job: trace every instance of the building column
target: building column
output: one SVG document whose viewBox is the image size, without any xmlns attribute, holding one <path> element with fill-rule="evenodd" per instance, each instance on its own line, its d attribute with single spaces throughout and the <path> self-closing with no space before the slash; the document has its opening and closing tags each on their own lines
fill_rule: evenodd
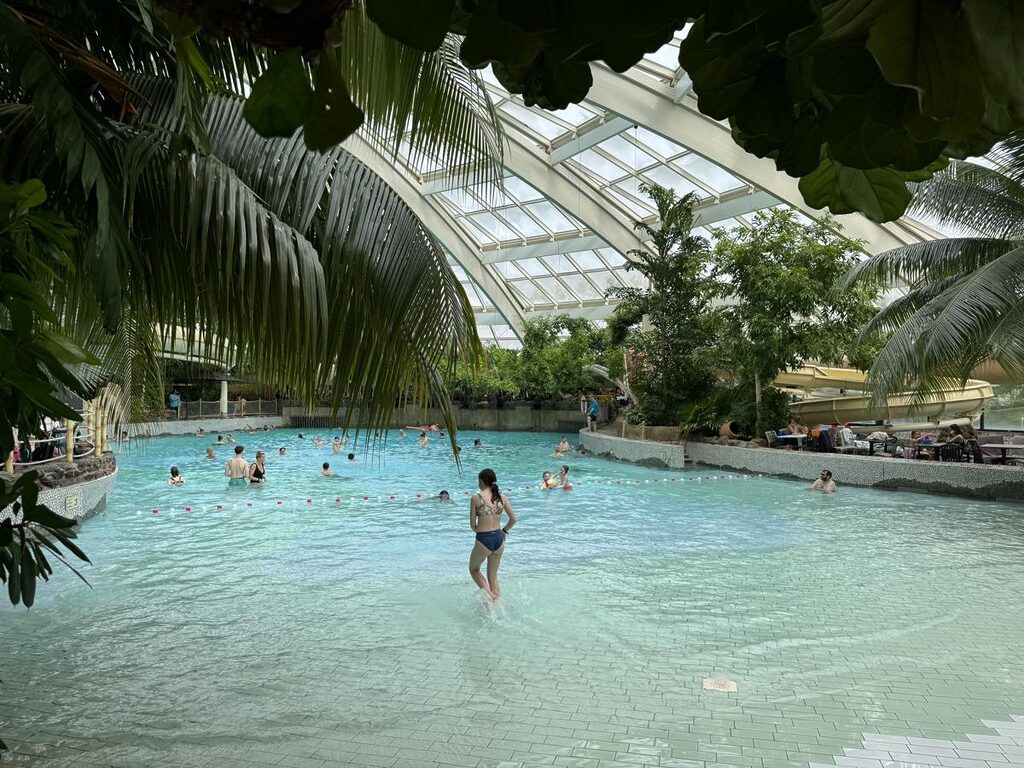
<svg viewBox="0 0 1024 768">
<path fill-rule="evenodd" d="M 66 436 L 65 445 L 66 463 L 73 463 L 74 459 L 74 424 L 70 419 L 66 419 L 65 422 Z"/>
<path fill-rule="evenodd" d="M 220 381 L 220 395 L 219 412 L 221 416 L 226 416 L 228 412 L 228 383 L 226 379 Z"/>
</svg>

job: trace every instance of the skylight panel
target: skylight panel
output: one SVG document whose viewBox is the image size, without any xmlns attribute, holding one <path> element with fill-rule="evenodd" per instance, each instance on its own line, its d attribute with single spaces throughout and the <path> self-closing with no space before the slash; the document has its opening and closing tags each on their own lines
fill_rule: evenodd
<svg viewBox="0 0 1024 768">
<path fill-rule="evenodd" d="M 553 232 L 558 233 L 570 232 L 582 228 L 572 222 L 554 205 L 550 202 L 544 201 L 529 205 L 527 208 L 543 222 L 544 226 Z"/>
<path fill-rule="evenodd" d="M 620 162 L 635 170 L 647 167 L 657 162 L 655 158 L 642 150 L 636 145 L 628 141 L 622 135 L 617 135 L 603 141 L 598 147 L 608 154 L 614 157 Z"/>
<path fill-rule="evenodd" d="M 489 212 L 474 214 L 466 217 L 485 231 L 490 236 L 500 242 L 501 241 L 513 239 L 517 237 L 516 233 L 512 230 L 503 222 L 499 220 Z"/>
<path fill-rule="evenodd" d="M 578 273 L 564 275 L 562 278 L 576 296 L 585 301 L 599 300 L 604 298 L 603 294 L 599 291 L 582 275 Z"/>
<path fill-rule="evenodd" d="M 576 156 L 576 161 L 590 172 L 609 183 L 621 178 L 627 175 L 627 171 L 617 165 L 610 160 L 600 155 L 592 149 L 588 149 Z"/>
<path fill-rule="evenodd" d="M 690 153 L 674 161 L 673 164 L 678 166 L 713 189 L 719 194 L 745 186 L 743 182 L 735 176 L 713 163 L 697 155 Z"/>
<path fill-rule="evenodd" d="M 546 235 L 547 231 L 539 224 L 535 221 L 523 210 L 517 207 L 511 207 L 502 209 L 497 213 L 509 223 L 522 238 L 528 238 Z"/>
<path fill-rule="evenodd" d="M 570 292 L 563 284 L 553 277 L 547 278 L 539 278 L 535 281 L 539 286 L 558 303 L 567 302 L 577 302 L 579 299 Z"/>
<path fill-rule="evenodd" d="M 565 128 L 518 103 L 513 101 L 509 101 L 500 105 L 499 111 L 506 113 L 515 120 L 550 142 L 550 141 L 566 132 Z"/>
<path fill-rule="evenodd" d="M 710 197 L 709 193 L 667 166 L 661 165 L 647 171 L 643 174 L 645 178 L 663 187 L 673 189 L 680 197 L 694 191 L 702 199 Z"/>
<path fill-rule="evenodd" d="M 551 273 L 545 265 L 537 258 L 528 258 L 517 261 L 519 266 L 524 272 L 532 277 L 545 276 L 549 276 Z"/>
</svg>

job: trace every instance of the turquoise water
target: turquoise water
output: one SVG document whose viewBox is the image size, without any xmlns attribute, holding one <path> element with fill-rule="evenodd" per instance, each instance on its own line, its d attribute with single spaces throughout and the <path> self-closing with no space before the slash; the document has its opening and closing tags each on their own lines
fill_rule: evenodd
<svg viewBox="0 0 1024 768">
<path fill-rule="evenodd" d="M 222 472 L 231 447 L 217 447 L 217 461 L 202 459 L 209 437 L 148 440 L 121 454 L 115 491 L 105 512 L 81 526 L 81 545 L 92 557 L 89 589 L 65 572 L 41 589 L 33 610 L 5 608 L 0 626 L 0 734 L 15 750 L 11 764 L 65 765 L 518 766 L 774 766 L 828 763 L 872 732 L 945 740 L 989 732 L 980 721 L 1024 713 L 1024 557 L 1024 507 L 846 488 L 831 498 L 807 491 L 801 483 L 705 470 L 682 472 L 637 467 L 591 457 L 570 457 L 573 492 L 538 491 L 539 474 L 562 463 L 550 456 L 558 434 L 460 433 L 465 469 L 461 474 L 436 438 L 426 449 L 392 432 L 384 450 L 349 465 L 327 445 L 320 450 L 286 430 L 237 436 L 249 456 L 266 449 L 268 484 L 229 490 Z M 495 468 L 520 517 L 502 564 L 503 600 L 496 607 L 478 598 L 465 567 L 472 544 L 466 495 L 484 465 Z M 735 682 L 735 693 L 702 690 L 706 677 Z M 189 480 L 185 487 L 166 486 L 167 469 L 173 462 Z M 425 499 L 443 488 L 453 493 L 452 505 Z M 329 461 L 341 477 L 318 477 L 322 461 Z"/>
</svg>

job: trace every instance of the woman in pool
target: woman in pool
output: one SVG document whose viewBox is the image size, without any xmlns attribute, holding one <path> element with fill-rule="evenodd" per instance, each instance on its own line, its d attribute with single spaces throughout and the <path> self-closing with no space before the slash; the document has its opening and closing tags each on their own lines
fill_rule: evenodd
<svg viewBox="0 0 1024 768">
<path fill-rule="evenodd" d="M 567 465 L 562 465 L 559 472 L 558 485 L 565 490 L 572 490 L 572 486 L 568 478 L 570 467 Z"/>
<path fill-rule="evenodd" d="M 266 482 L 265 469 L 265 453 L 262 451 L 257 451 L 254 463 L 249 467 L 248 476 L 249 482 L 258 484 Z"/>
<path fill-rule="evenodd" d="M 168 480 L 168 485 L 184 485 L 186 482 L 186 478 L 180 474 L 180 472 L 177 466 L 172 466 L 170 469 L 170 477 Z"/>
<path fill-rule="evenodd" d="M 208 446 L 206 449 L 206 454 L 205 459 L 215 459 L 216 457 L 213 447 Z"/>
<path fill-rule="evenodd" d="M 419 439 L 419 445 L 422 447 L 426 447 L 429 443 L 426 432 L 421 432 Z"/>
<path fill-rule="evenodd" d="M 478 478 L 479 492 L 471 496 L 470 515 L 470 526 L 476 535 L 476 541 L 470 557 L 469 568 L 471 576 L 478 587 L 486 592 L 493 599 L 498 599 L 500 595 L 498 572 L 504 548 L 505 539 L 509 531 L 516 523 L 516 515 L 506 498 L 501 494 L 494 471 L 488 467 L 480 472 Z M 501 517 L 503 510 L 508 516 L 508 523 L 501 528 Z M 487 560 L 487 577 L 481 575 L 481 566 Z"/>
</svg>

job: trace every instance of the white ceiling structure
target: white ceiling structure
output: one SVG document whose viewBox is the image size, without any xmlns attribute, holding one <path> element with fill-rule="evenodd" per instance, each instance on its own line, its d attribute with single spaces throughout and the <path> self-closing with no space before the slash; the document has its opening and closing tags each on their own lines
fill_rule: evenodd
<svg viewBox="0 0 1024 768">
<path fill-rule="evenodd" d="M 655 211 L 638 187 L 646 182 L 699 196 L 698 221 L 702 235 L 708 226 L 728 228 L 747 225 L 754 211 L 785 204 L 809 216 L 821 214 L 805 205 L 794 179 L 776 170 L 772 161 L 752 157 L 734 143 L 727 125 L 700 114 L 686 74 L 677 67 L 679 37 L 622 75 L 593 64 L 594 85 L 584 102 L 554 113 L 528 107 L 502 88 L 488 70 L 485 74 L 488 92 L 501 119 L 506 137 L 504 188 L 473 186 L 466 172 L 443 168 L 423 158 L 396 162 L 356 135 L 345 146 L 389 183 L 445 248 L 475 310 L 482 342 L 515 347 L 525 317 L 563 313 L 599 321 L 609 317 L 615 302 L 606 295 L 609 288 L 642 284 L 643 277 L 624 269 L 626 251 L 647 249 L 632 227 L 635 220 L 655 221 Z M 932 230 L 908 218 L 880 226 L 857 214 L 837 217 L 849 236 L 863 240 L 870 254 L 936 236 Z"/>
</svg>

